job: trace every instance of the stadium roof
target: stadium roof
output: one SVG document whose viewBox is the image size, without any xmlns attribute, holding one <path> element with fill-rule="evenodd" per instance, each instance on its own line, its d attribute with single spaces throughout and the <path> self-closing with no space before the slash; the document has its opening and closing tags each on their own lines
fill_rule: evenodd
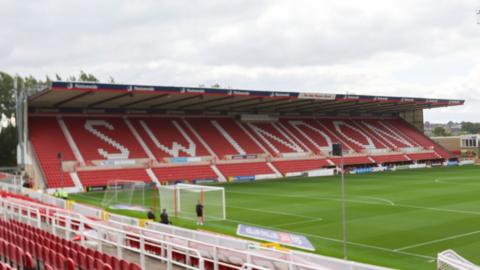
<svg viewBox="0 0 480 270">
<path fill-rule="evenodd" d="M 133 110 L 154 111 L 209 111 L 232 112 L 265 113 L 299 113 L 310 114 L 314 113 L 323 114 L 361 114 L 365 113 L 378 114 L 392 114 L 407 111 L 460 105 L 464 104 L 464 100 L 436 99 L 345 94 L 336 94 L 305 92 L 288 92 L 192 87 L 159 86 L 78 82 L 53 82 L 49 87 L 29 98 L 29 108 L 34 109 L 56 109 L 63 110 L 84 109 L 114 111 L 129 111 Z"/>
</svg>

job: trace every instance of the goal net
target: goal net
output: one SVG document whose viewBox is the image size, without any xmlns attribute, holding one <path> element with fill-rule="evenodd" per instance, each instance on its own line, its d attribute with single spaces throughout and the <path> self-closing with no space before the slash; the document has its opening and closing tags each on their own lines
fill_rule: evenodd
<svg viewBox="0 0 480 270">
<path fill-rule="evenodd" d="M 452 250 L 446 250 L 438 254 L 437 259 L 437 269 L 440 270 L 480 270 L 480 267 L 476 265 L 464 258 L 454 251 Z"/>
<path fill-rule="evenodd" d="M 102 202 L 102 206 L 113 209 L 133 210 L 140 211 L 144 211 L 147 207 L 146 208 L 145 192 L 152 187 L 148 184 L 144 183 L 143 181 L 125 180 L 113 180 L 108 182 L 104 196 Z"/>
<path fill-rule="evenodd" d="M 225 192 L 223 187 L 204 186 L 188 184 L 178 184 L 174 185 L 160 186 L 159 191 L 160 203 L 161 209 L 166 209 L 168 213 L 172 214 L 176 217 L 186 219 L 196 219 L 196 213 L 195 206 L 199 201 L 203 204 L 204 208 L 203 212 L 205 220 L 222 220 L 226 219 L 225 196 Z"/>
</svg>

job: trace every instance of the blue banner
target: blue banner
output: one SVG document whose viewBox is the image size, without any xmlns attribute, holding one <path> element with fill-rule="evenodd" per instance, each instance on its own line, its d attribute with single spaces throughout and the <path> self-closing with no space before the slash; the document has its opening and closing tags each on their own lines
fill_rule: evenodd
<svg viewBox="0 0 480 270">
<path fill-rule="evenodd" d="M 255 176 L 237 176 L 233 177 L 233 179 L 235 182 L 244 182 L 253 181 L 255 180 Z"/>
<path fill-rule="evenodd" d="M 369 173 L 373 172 L 373 168 L 371 167 L 367 167 L 369 168 L 357 168 L 353 170 L 353 173 L 358 174 L 362 174 Z"/>
<path fill-rule="evenodd" d="M 283 245 L 307 250 L 314 251 L 315 249 L 309 240 L 305 236 L 301 235 L 294 234 L 286 232 L 280 232 L 264 228 L 247 225 L 239 224 L 237 228 L 237 235 L 251 238 L 265 241 L 277 243 Z"/>
<path fill-rule="evenodd" d="M 459 165 L 459 161 L 457 160 L 451 160 L 447 162 L 447 166 L 457 166 Z"/>
</svg>

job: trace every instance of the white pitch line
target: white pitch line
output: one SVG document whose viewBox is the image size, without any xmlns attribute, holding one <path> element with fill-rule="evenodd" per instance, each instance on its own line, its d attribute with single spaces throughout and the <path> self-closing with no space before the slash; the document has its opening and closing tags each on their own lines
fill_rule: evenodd
<svg viewBox="0 0 480 270">
<path fill-rule="evenodd" d="M 394 206 L 409 208 L 420 209 L 425 210 L 429 210 L 443 212 L 459 213 L 463 214 L 467 214 L 480 215 L 480 212 L 475 211 L 463 210 L 452 209 L 444 208 L 426 207 L 413 205 L 407 204 L 397 204 Z"/>
<path fill-rule="evenodd" d="M 321 221 L 323 219 L 317 220 L 310 219 L 312 220 L 307 220 L 294 222 L 284 223 L 272 226 L 273 228 L 277 228 L 285 226 L 294 225 L 303 224 L 308 223 Z"/>
<path fill-rule="evenodd" d="M 258 212 L 268 213 L 280 215 L 297 217 L 304 218 L 312 220 L 316 220 L 319 221 L 324 219 L 316 217 L 302 215 L 294 214 L 286 212 L 277 211 L 263 210 L 259 209 L 242 207 L 229 205 L 228 204 L 227 208 L 234 208 L 241 209 Z"/>
<path fill-rule="evenodd" d="M 480 230 L 478 230 L 472 232 L 454 235 L 449 237 L 442 238 L 430 241 L 420 243 L 412 245 L 399 248 L 395 249 L 395 251 L 401 251 L 417 247 L 428 245 L 444 241 L 455 239 L 471 235 L 480 233 Z"/>
<path fill-rule="evenodd" d="M 385 202 L 393 206 L 396 204 L 391 200 L 386 199 L 378 197 L 368 196 L 360 196 L 358 197 L 369 198 L 375 200 L 376 200 L 380 201 Z"/>
<path fill-rule="evenodd" d="M 466 186 L 464 185 L 470 186 L 474 186 L 478 187 L 479 186 L 479 182 L 466 183 L 462 182 L 458 182 L 459 179 L 461 180 L 468 179 L 473 179 L 477 180 L 480 179 L 476 176 L 475 178 L 464 178 L 466 177 L 456 178 L 452 177 L 448 178 L 438 178 L 434 179 L 434 182 L 437 183 L 447 184 L 454 185 L 459 185 Z M 452 180 L 449 180 L 450 179 Z"/>
<path fill-rule="evenodd" d="M 396 253 L 409 256 L 432 260 L 436 258 L 434 257 L 409 252 L 401 251 L 397 251 L 392 249 L 376 246 L 365 244 L 347 241 L 348 244 L 351 245 L 363 247 L 373 249 L 379 250 L 392 253 Z M 307 233 L 303 233 L 287 230 L 281 229 L 281 231 L 287 232 L 295 234 L 298 234 L 314 238 L 330 241 L 339 243 L 343 243 L 343 240 L 339 239 L 321 236 Z M 228 221 L 239 224 L 244 224 L 256 226 L 271 229 L 271 227 L 268 227 L 263 225 L 232 219 L 227 219 L 224 221 Z"/>
</svg>

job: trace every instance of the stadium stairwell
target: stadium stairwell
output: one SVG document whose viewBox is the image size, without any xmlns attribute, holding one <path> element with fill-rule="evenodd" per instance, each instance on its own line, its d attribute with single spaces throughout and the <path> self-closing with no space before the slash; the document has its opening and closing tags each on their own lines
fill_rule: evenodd
<svg viewBox="0 0 480 270">
<path fill-rule="evenodd" d="M 402 138 L 398 136 L 398 135 L 391 131 L 386 131 L 374 126 L 373 123 L 369 123 L 364 120 L 365 121 L 361 121 L 363 125 L 367 127 L 368 129 L 372 131 L 372 134 L 375 134 L 384 141 L 392 148 L 399 148 L 403 145 L 408 146 L 409 142 Z M 395 143 L 391 141 L 392 139 L 398 142 L 404 143 L 401 145 L 395 144 Z M 387 136 L 391 138 L 389 140 Z"/>
<path fill-rule="evenodd" d="M 357 122 L 353 120 L 350 120 L 349 123 L 356 127 L 360 130 L 366 134 L 366 136 L 370 137 L 374 143 L 377 149 L 380 148 L 382 148 L 387 151 L 390 150 L 390 147 L 385 144 L 382 140 L 382 139 L 377 136 L 361 124 L 361 122 Z"/>
<path fill-rule="evenodd" d="M 269 168 L 275 173 L 277 177 L 282 177 L 282 173 L 280 173 L 280 171 L 270 162 L 268 162 L 266 163 Z"/>
<path fill-rule="evenodd" d="M 75 184 L 76 192 L 81 192 L 85 190 L 77 173 L 75 172 L 71 172 L 70 175 L 71 178 L 74 184 Z"/>
<path fill-rule="evenodd" d="M 139 134 L 130 121 L 130 120 L 125 117 L 124 118 L 125 124 L 126 124 L 130 131 L 132 133 L 147 155 L 151 160 L 156 160 L 155 156 L 153 154 Z"/>
<path fill-rule="evenodd" d="M 342 144 L 344 150 L 343 151 L 345 152 L 347 148 L 349 152 L 351 152 L 355 151 L 353 147 L 343 139 L 340 136 L 333 132 L 334 128 L 330 129 L 318 120 L 315 120 L 315 122 L 311 122 L 319 126 L 322 130 L 331 135 L 331 138 L 334 139 Z"/>
<path fill-rule="evenodd" d="M 211 122 L 213 125 L 225 138 L 235 149 L 238 153 L 238 154 L 245 155 L 246 153 L 246 151 L 231 137 L 219 123 L 215 120 L 211 120 Z"/>
<path fill-rule="evenodd" d="M 308 152 L 313 153 L 315 152 L 307 146 L 303 141 L 296 136 L 293 131 L 289 129 L 284 125 L 283 125 L 281 121 L 276 122 L 278 123 L 274 123 L 274 125 L 279 131 L 282 130 L 287 133 L 289 137 L 293 139 L 293 141 L 294 141 L 301 145 L 303 149 L 304 149 Z"/>
<path fill-rule="evenodd" d="M 217 154 L 215 153 L 205 141 L 191 125 L 189 122 L 182 118 L 183 122 L 195 136 L 207 150 L 210 154 L 212 156 L 216 158 L 218 158 Z"/>
<path fill-rule="evenodd" d="M 257 146 L 261 149 L 262 149 L 263 153 L 267 154 L 268 156 L 269 152 L 253 135 L 250 132 L 240 121 L 236 120 L 235 121 L 238 127 L 240 127 L 245 134 L 253 141 L 254 141 Z"/>
<path fill-rule="evenodd" d="M 220 182 L 225 182 L 228 180 L 225 177 L 221 172 L 216 165 L 213 164 L 211 165 L 210 166 L 213 171 L 217 175 L 219 183 Z"/>
<path fill-rule="evenodd" d="M 158 188 L 161 184 L 159 180 L 151 168 L 147 168 L 146 171 L 148 175 L 152 181 Z"/>
<path fill-rule="evenodd" d="M 85 161 L 82 155 L 79 150 L 77 145 L 74 140 L 64 121 L 61 116 L 58 116 L 57 119 L 59 125 L 69 145 L 75 156 L 76 160 L 80 162 L 81 164 L 85 164 Z"/>
</svg>

